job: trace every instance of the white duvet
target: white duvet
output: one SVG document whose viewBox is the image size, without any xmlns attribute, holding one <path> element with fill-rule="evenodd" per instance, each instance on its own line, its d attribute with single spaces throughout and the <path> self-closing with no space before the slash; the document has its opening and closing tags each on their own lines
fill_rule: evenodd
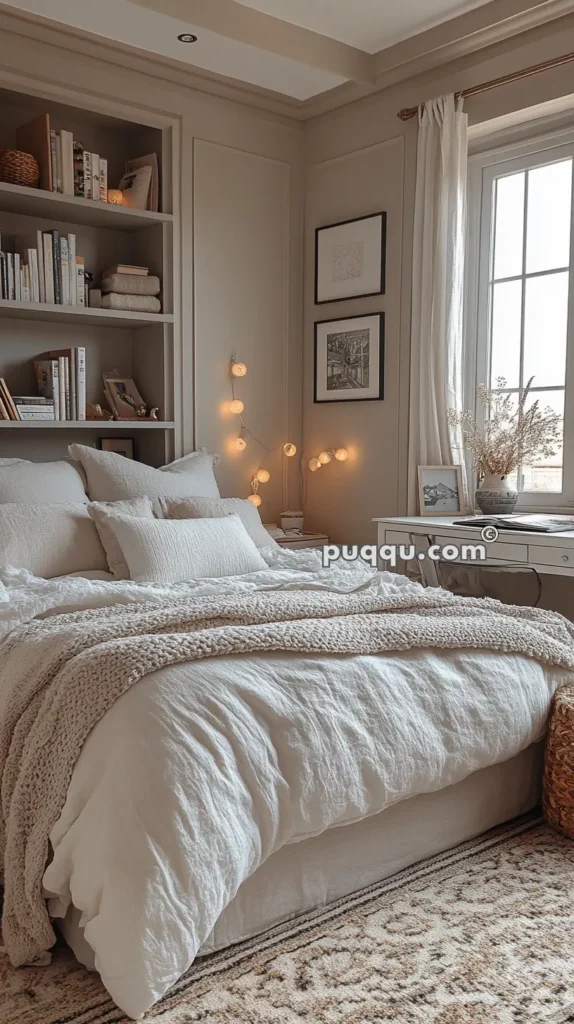
<svg viewBox="0 0 574 1024">
<path fill-rule="evenodd" d="M 53 916 L 62 917 L 74 905 L 103 982 L 123 1012 L 140 1018 L 188 968 L 242 882 L 279 847 L 371 815 L 403 799 L 454 784 L 478 769 L 511 758 L 543 735 L 551 696 L 567 673 L 518 656 L 470 652 L 414 652 L 390 656 L 314 656 L 277 653 L 214 658 L 151 673 L 123 695 L 93 730 L 76 765 L 64 810 L 52 833 L 53 858 L 43 877 Z M 13 570 L 0 572 L 0 635 L 34 615 L 111 603 L 170 599 L 174 594 L 261 588 L 319 588 L 341 592 L 365 585 L 383 588 L 415 586 L 402 577 L 380 574 L 375 585 L 368 569 L 321 570 L 316 554 L 281 552 L 268 557 L 272 569 L 245 577 L 165 587 L 75 579 L 42 581 Z"/>
</svg>

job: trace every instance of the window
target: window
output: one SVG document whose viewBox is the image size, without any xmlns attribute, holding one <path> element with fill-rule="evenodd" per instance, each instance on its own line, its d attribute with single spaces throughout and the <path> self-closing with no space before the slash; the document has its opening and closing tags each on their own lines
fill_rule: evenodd
<svg viewBox="0 0 574 1024">
<path fill-rule="evenodd" d="M 542 408 L 551 407 L 562 419 L 563 444 L 553 458 L 540 460 L 536 465 L 519 467 L 512 482 L 521 493 L 521 506 L 553 506 L 574 504 L 574 426 L 571 409 L 574 392 L 574 277 L 572 214 L 574 138 L 565 142 L 563 134 L 555 144 L 548 140 L 471 158 L 469 241 L 469 310 L 467 339 L 477 349 L 467 379 L 468 401 L 473 402 L 478 381 L 495 388 L 498 377 L 506 380 L 506 390 L 518 398 L 530 378 L 534 378 L 529 402 L 538 399 Z"/>
</svg>

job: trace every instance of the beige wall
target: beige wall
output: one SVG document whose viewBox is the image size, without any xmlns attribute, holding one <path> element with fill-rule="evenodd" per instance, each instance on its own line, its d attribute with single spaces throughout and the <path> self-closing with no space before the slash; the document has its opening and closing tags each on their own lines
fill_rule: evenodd
<svg viewBox="0 0 574 1024">
<path fill-rule="evenodd" d="M 304 401 L 304 443 L 307 457 L 332 444 L 350 444 L 354 457 L 342 466 L 329 466 L 308 476 L 307 523 L 328 532 L 335 541 L 352 543 L 371 542 L 377 537 L 371 518 L 406 513 L 406 463 L 408 435 L 409 347 L 413 216 L 416 161 L 417 121 L 400 122 L 396 111 L 435 95 L 456 91 L 574 50 L 574 18 L 569 17 L 443 67 L 440 71 L 416 78 L 306 123 L 306 147 L 308 167 L 305 252 Z M 319 405 L 313 404 L 313 324 L 315 320 L 379 311 L 386 313 L 386 381 L 384 402 Z M 315 227 L 383 209 L 388 213 L 387 276 L 386 296 L 313 306 L 313 256 Z M 502 87 L 466 102 L 471 124 L 574 92 L 572 65 L 515 85 Z"/>
<path fill-rule="evenodd" d="M 303 142 L 302 127 L 294 121 L 145 74 L 145 61 L 126 58 L 124 67 L 106 59 L 106 47 L 90 44 L 92 54 L 75 52 L 81 46 L 51 30 L 29 29 L 8 15 L 0 13 L 0 80 L 5 89 L 40 91 L 45 87 L 66 103 L 74 103 L 81 87 L 80 104 L 121 105 L 120 117 L 126 105 L 149 112 L 150 118 L 173 117 L 179 142 L 176 148 L 176 181 L 180 182 L 181 233 L 176 240 L 181 249 L 181 277 L 176 282 L 176 292 L 181 292 L 181 306 L 177 311 L 182 327 L 182 352 L 176 352 L 177 386 L 182 398 L 181 447 L 185 452 L 202 445 L 221 454 L 219 477 L 222 494 L 248 495 L 250 476 L 259 459 L 255 444 L 241 455 L 228 451 L 237 421 L 222 409 L 229 396 L 228 361 L 233 352 L 248 364 L 249 372 L 240 396 L 245 398 L 247 423 L 270 449 L 288 438 L 300 442 L 301 408 L 301 332 Z M 265 489 L 264 520 L 274 520 L 282 507 L 298 499 L 298 468 L 275 456 L 269 464 L 273 476 Z M 8 440 L 0 438 L 0 455 Z"/>
</svg>

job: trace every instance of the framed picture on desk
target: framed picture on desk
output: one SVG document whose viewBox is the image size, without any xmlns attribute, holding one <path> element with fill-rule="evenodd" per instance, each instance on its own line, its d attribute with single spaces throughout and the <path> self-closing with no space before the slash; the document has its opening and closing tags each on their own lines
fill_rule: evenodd
<svg viewBox="0 0 574 1024">
<path fill-rule="evenodd" d="M 419 497 L 419 508 L 421 516 L 449 516 L 461 514 L 463 498 L 462 469 L 461 464 L 451 466 L 418 466 Z"/>
</svg>

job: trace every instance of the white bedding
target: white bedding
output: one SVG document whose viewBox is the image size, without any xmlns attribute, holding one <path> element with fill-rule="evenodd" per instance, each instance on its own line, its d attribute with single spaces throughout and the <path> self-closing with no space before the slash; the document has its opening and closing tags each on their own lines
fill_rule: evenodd
<svg viewBox="0 0 574 1024">
<path fill-rule="evenodd" d="M 140 1017 L 188 967 L 243 881 L 280 847 L 374 814 L 408 797 L 441 789 L 486 766 L 510 759 L 542 736 L 552 693 L 568 674 L 519 656 L 459 651 L 435 653 L 415 651 L 390 656 L 310 656 L 279 653 L 218 658 L 172 667 L 150 674 L 122 696 L 92 731 L 74 771 L 64 811 L 52 832 L 53 859 L 43 876 L 52 914 L 62 917 L 71 903 L 81 911 L 81 923 L 103 981 L 115 1001 L 129 1016 Z M 149 600 L 161 603 L 171 596 L 259 588 L 316 588 L 347 592 L 372 580 L 369 570 L 321 570 L 314 552 L 279 552 L 266 556 L 275 568 L 243 577 L 164 587 L 80 580 L 40 581 L 12 570 L 0 573 L 0 625 L 6 630 L 34 615 L 112 603 Z M 412 586 L 403 578 L 381 573 L 376 585 L 382 588 Z"/>
</svg>

